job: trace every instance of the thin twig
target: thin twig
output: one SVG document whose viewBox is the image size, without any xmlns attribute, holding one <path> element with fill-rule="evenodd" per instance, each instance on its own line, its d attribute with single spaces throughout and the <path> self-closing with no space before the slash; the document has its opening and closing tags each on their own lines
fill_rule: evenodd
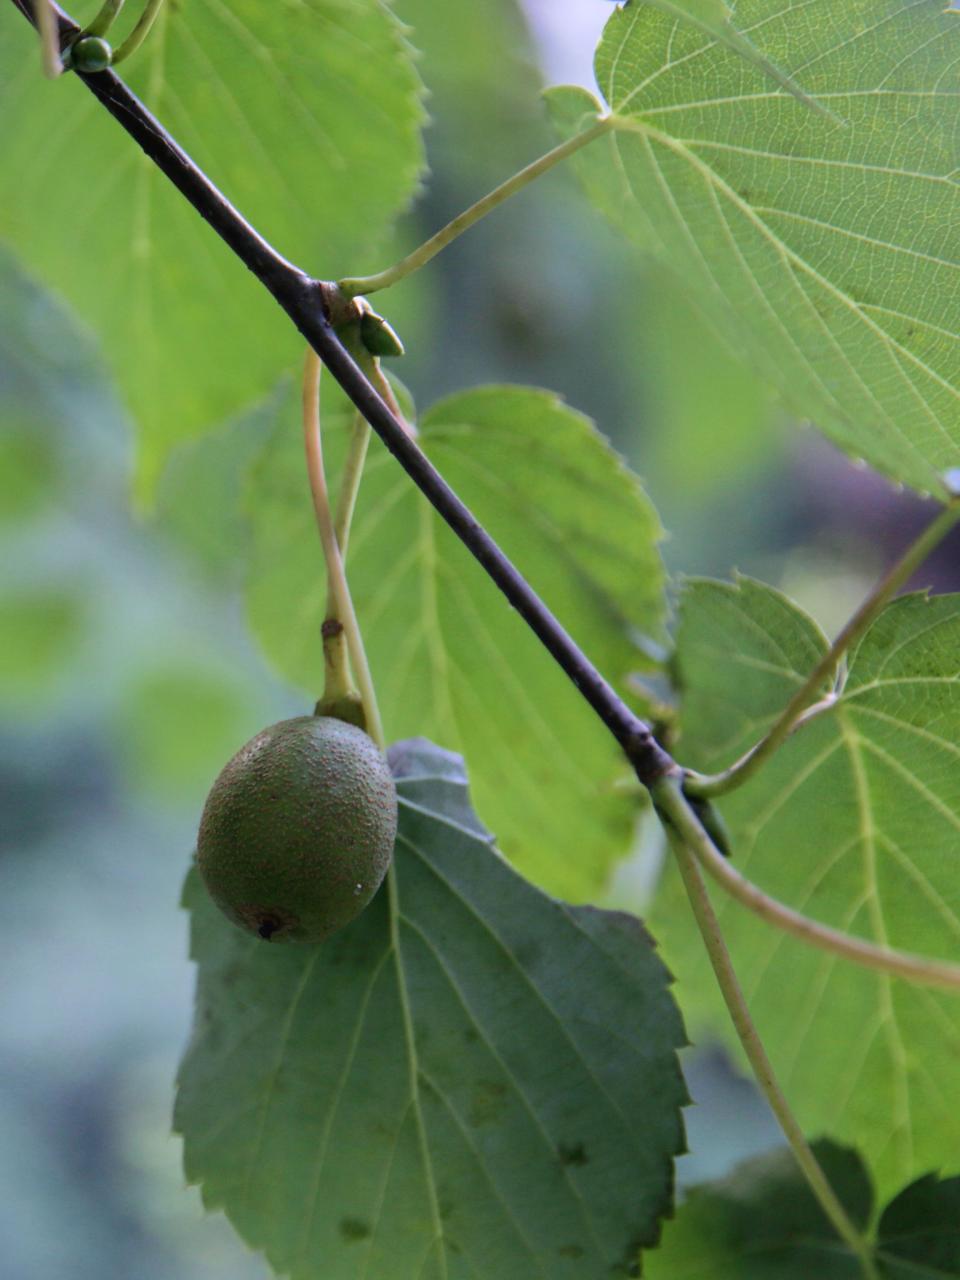
<svg viewBox="0 0 960 1280">
<path fill-rule="evenodd" d="M 722 795 L 742 785 L 775 753 L 794 729 L 816 695 L 825 693 L 825 686 L 836 680 L 842 658 L 860 639 L 885 606 L 960 519 L 960 502 L 953 501 L 940 512 L 877 583 L 791 698 L 768 733 L 741 758 L 728 768 L 713 775 L 703 775 L 688 771 L 684 789 L 687 795 L 704 798 Z"/>
</svg>

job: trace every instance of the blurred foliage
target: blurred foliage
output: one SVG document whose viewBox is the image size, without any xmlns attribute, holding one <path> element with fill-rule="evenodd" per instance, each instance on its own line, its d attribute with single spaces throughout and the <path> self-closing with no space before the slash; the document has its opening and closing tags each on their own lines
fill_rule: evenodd
<svg viewBox="0 0 960 1280">
<path fill-rule="evenodd" d="M 207 657 L 193 663 L 185 651 L 176 665 L 171 661 L 140 671 L 124 690 L 114 726 L 119 757 L 131 782 L 159 795 L 201 803 L 215 774 L 250 735 L 250 727 L 257 724 L 257 698 L 252 698 L 238 676 L 227 675 Z"/>
<path fill-rule="evenodd" d="M 878 21 L 875 0 L 849 0 L 837 22 L 826 23 L 801 0 L 772 11 L 767 0 L 743 0 L 736 18 L 776 64 L 803 66 L 805 88 L 828 97 L 830 110 L 817 112 L 794 96 L 770 92 L 769 77 L 730 49 L 647 5 L 618 7 L 605 27 L 594 66 L 604 103 L 579 86 L 552 89 L 547 100 L 561 138 L 580 133 L 602 115 L 613 114 L 617 128 L 572 159 L 589 195 L 622 233 L 671 269 L 721 331 L 742 349 L 797 415 L 811 418 L 847 452 L 924 494 L 944 494 L 941 473 L 956 464 L 958 444 L 958 315 L 953 287 L 953 228 L 960 215 L 960 194 L 949 179 L 955 154 L 946 87 L 953 67 L 955 22 L 932 4 L 887 9 Z"/>
<path fill-rule="evenodd" d="M 0 594 L 0 632 L 4 639 L 4 662 L 0 672 L 0 702 L 9 701 L 29 705 L 41 696 L 53 696 L 56 691 L 55 682 L 76 650 L 83 632 L 83 602 L 79 593 L 68 589 L 40 591 L 29 589 Z"/>
<path fill-rule="evenodd" d="M 0 526 L 24 521 L 42 509 L 54 484 L 57 461 L 53 446 L 37 431 L 36 424 L 25 421 L 21 424 L 4 420 L 4 433 L 0 438 Z"/>
<path fill-rule="evenodd" d="M 16 247 L 23 261 L 58 288 L 97 330 L 110 368 L 139 430 L 138 467 L 141 491 L 147 498 L 170 448 L 266 391 L 285 364 L 296 358 L 297 341 L 277 306 L 136 146 L 123 145 L 110 116 L 71 74 L 52 84 L 36 75 L 35 37 L 13 5 L 0 8 L 0 116 L 19 122 L 0 134 L 0 237 Z M 147 44 L 124 68 L 125 78 L 220 188 L 283 253 L 324 278 L 338 277 L 381 240 L 399 208 L 412 198 L 422 169 L 420 84 L 410 50 L 390 9 L 378 0 L 325 0 L 271 6 L 267 21 L 260 0 L 232 0 L 228 8 L 209 0 L 163 7 Z M 84 228 L 82 252 L 57 217 L 36 217 L 36 209 L 68 210 L 72 225 Z M 219 305 L 209 306 L 206 292 L 215 290 Z"/>
</svg>

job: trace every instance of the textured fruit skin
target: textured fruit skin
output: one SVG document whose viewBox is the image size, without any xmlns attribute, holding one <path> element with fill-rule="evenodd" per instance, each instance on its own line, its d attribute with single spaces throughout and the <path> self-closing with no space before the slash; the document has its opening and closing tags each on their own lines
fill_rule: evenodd
<svg viewBox="0 0 960 1280">
<path fill-rule="evenodd" d="M 268 941 L 319 942 L 357 916 L 377 892 L 390 864 L 397 828 L 397 793 L 386 759 L 368 735 L 356 727 L 331 717 L 303 716 L 276 723 L 257 734 L 225 765 L 208 795 L 200 825 L 197 856 L 200 873 L 213 900 L 234 923 Z"/>
</svg>

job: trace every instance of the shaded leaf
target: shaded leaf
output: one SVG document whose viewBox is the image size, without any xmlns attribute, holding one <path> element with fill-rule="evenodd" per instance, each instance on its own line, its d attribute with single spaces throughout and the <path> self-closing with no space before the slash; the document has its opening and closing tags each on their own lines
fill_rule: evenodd
<svg viewBox="0 0 960 1280">
<path fill-rule="evenodd" d="M 791 1153 L 785 1149 L 744 1162 L 725 1178 L 692 1189 L 673 1222 L 667 1225 L 660 1247 L 644 1259 L 644 1280 L 823 1280 L 860 1280 L 863 1274 L 854 1253 L 839 1238 L 811 1192 Z M 876 1260 L 883 1280 L 942 1280 L 960 1275 L 960 1179 L 939 1180 L 928 1174 L 907 1187 L 883 1210 L 876 1233 Z M 812 1146 L 830 1183 L 855 1225 L 864 1229 L 872 1216 L 873 1188 L 859 1153 L 822 1139 Z"/>
<path fill-rule="evenodd" d="M 960 1178 L 940 1179 L 931 1173 L 909 1186 L 887 1206 L 880 1220 L 878 1231 L 880 1256 L 883 1263 L 883 1275 L 891 1280 L 934 1280 L 938 1277 L 960 1277 Z"/>
<path fill-rule="evenodd" d="M 844 122 L 811 111 L 723 45 L 643 4 L 631 4 L 613 13 L 596 55 L 596 80 L 620 127 L 574 160 L 593 199 L 625 234 L 671 267 L 732 341 L 750 355 L 794 412 L 813 418 L 842 448 L 920 490 L 940 489 L 939 474 L 960 459 L 960 331 L 955 228 L 960 218 L 953 119 L 958 28 L 938 0 L 854 0 L 840 7 L 798 0 L 744 0 L 736 9 L 738 27 Z M 606 108 L 584 90 L 564 87 L 548 95 L 560 132 L 573 133 Z"/>
<path fill-rule="evenodd" d="M 960 931 L 960 596 L 912 596 L 891 603 L 858 645 L 839 700 L 800 728 L 753 779 L 719 803 L 733 835 L 734 858 L 740 870 L 772 895 L 823 922 L 884 945 L 954 960 Z M 878 975 L 789 938 L 736 905 L 718 897 L 718 912 L 754 1017 L 787 1093 L 806 1131 L 825 1131 L 858 1144 L 884 1194 L 933 1167 L 956 1168 L 960 1117 L 954 1103 L 960 1089 L 960 997 Z M 813 624 L 778 594 L 756 583 L 724 584 L 692 582 L 683 595 L 676 653 L 685 697 L 681 755 L 709 769 L 729 764 L 758 738 L 825 643 Z M 653 915 L 690 1015 L 702 1031 L 709 1026 L 731 1036 L 677 877 L 671 869 Z"/>
<path fill-rule="evenodd" d="M 192 871 L 185 890 L 199 982 L 195 1030 L 180 1073 L 175 1125 L 184 1136 L 186 1175 L 201 1184 L 207 1207 L 223 1207 L 247 1242 L 263 1250 L 276 1270 L 302 1280 L 389 1276 L 393 1280 L 530 1280 L 531 1276 L 588 1280 L 630 1273 L 639 1244 L 653 1243 L 672 1198 L 672 1157 L 682 1146 L 685 1093 L 675 1053 L 684 1036 L 664 971 L 642 926 L 631 917 L 553 902 L 519 878 L 497 855 L 469 805 L 460 759 L 421 740 L 399 744 L 390 751 L 400 795 L 400 826 L 391 880 L 359 918 L 320 948 L 271 946 L 250 938 L 219 915 Z"/>
<path fill-rule="evenodd" d="M 15 246 L 27 265 L 56 287 L 96 329 L 120 387 L 141 429 L 140 470 L 144 486 L 153 480 L 171 445 L 215 423 L 266 390 L 298 353 L 301 341 L 269 296 L 72 74 L 50 84 L 39 75 L 34 34 L 11 5 L 0 12 L 0 115 L 17 123 L 0 137 L 0 236 Z M 133 88 L 255 227 L 304 269 L 328 278 L 344 274 L 358 255 L 369 252 L 413 193 L 421 166 L 419 82 L 396 20 L 381 0 L 312 0 L 270 7 L 268 16 L 259 0 L 194 0 L 188 5 L 166 5 L 142 51 L 122 68 Z"/>
<path fill-rule="evenodd" d="M 726 1178 L 692 1189 L 673 1223 L 667 1225 L 661 1246 L 644 1260 L 644 1280 L 812 1280 L 861 1280 L 862 1274 L 858 1260 L 838 1236 L 813 1195 L 789 1150 L 783 1149 L 744 1162 Z M 833 1188 L 856 1226 L 864 1227 L 869 1220 L 873 1196 L 868 1175 L 857 1153 L 827 1141 L 814 1143 L 815 1152 Z"/>
</svg>

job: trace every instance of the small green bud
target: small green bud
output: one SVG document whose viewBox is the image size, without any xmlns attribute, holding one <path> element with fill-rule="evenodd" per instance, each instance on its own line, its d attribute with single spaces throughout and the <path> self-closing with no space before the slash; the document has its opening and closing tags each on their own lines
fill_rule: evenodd
<svg viewBox="0 0 960 1280">
<path fill-rule="evenodd" d="M 378 357 L 398 357 L 404 355 L 405 351 L 402 341 L 387 321 L 376 313 L 371 310 L 363 312 L 360 322 L 360 335 L 364 346 L 369 353 Z"/>
<path fill-rule="evenodd" d="M 110 44 L 100 37 L 90 36 L 82 36 L 69 48 L 69 64 L 73 69 L 86 74 L 92 74 L 104 71 L 111 65 L 113 54 Z"/>
</svg>

